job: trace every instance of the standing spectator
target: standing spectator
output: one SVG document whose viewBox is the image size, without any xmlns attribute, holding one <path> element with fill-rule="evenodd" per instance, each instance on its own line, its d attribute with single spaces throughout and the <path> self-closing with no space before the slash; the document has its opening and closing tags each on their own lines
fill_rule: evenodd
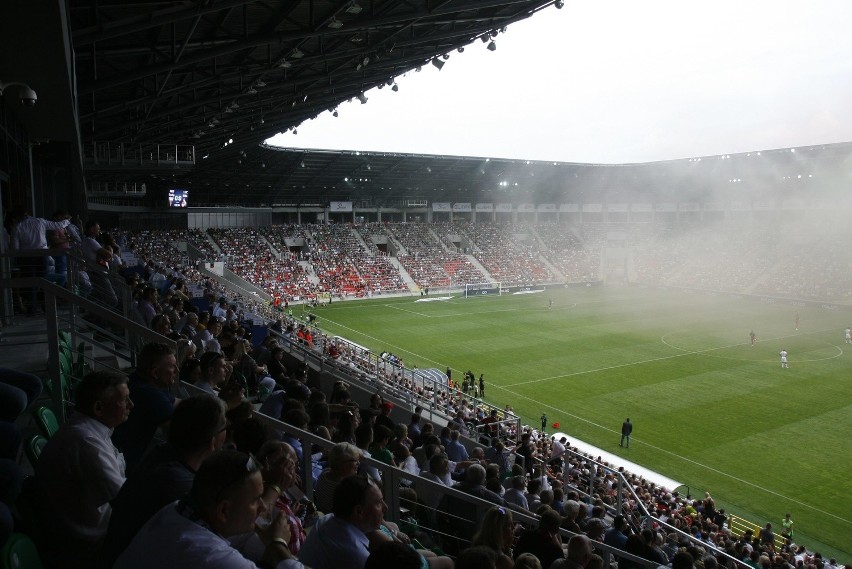
<svg viewBox="0 0 852 569">
<path fill-rule="evenodd" d="M 774 545 L 775 538 L 771 523 L 767 523 L 764 528 L 760 530 L 759 536 L 760 542 L 762 546 L 768 548 L 773 554 L 775 551 L 775 543 Z"/>
<path fill-rule="evenodd" d="M 46 231 L 51 230 L 62 230 L 70 224 L 70 220 L 53 221 L 41 218 L 32 217 L 27 211 L 12 231 L 12 248 L 16 250 L 44 250 L 48 248 Z M 18 262 L 22 277 L 45 277 L 48 272 L 48 256 L 36 256 L 34 257 L 19 257 Z M 33 287 L 30 296 L 30 304 L 27 309 L 29 314 L 35 314 L 39 309 L 38 288 Z"/>
<path fill-rule="evenodd" d="M 630 437 L 632 433 L 632 424 L 629 418 L 627 418 L 622 425 L 621 432 L 621 437 L 620 446 L 624 447 L 625 439 L 627 444 L 627 448 L 629 448 L 630 442 Z"/>
<path fill-rule="evenodd" d="M 75 413 L 47 443 L 36 466 L 35 477 L 40 521 L 46 534 L 51 536 L 47 554 L 63 561 L 64 566 L 86 567 L 93 563 L 99 542 L 106 532 L 111 512 L 110 502 L 116 497 L 125 480 L 125 459 L 111 441 L 113 429 L 127 420 L 133 407 L 125 374 L 97 370 L 85 376 L 76 389 Z"/>
<path fill-rule="evenodd" d="M 104 248 L 98 239 L 101 233 L 99 222 L 90 220 L 85 225 L 85 230 L 82 245 L 83 256 L 87 263 L 86 272 L 93 288 L 94 299 L 110 306 L 116 306 L 118 302 L 117 296 L 108 277 L 108 265 L 102 264 L 103 260 L 112 258 L 112 252 Z M 150 326 L 150 321 L 146 321 L 146 325 Z"/>
<path fill-rule="evenodd" d="M 543 412 L 540 418 L 541 425 L 541 429 L 542 433 L 545 433 L 548 419 L 546 414 L 544 413 Z"/>
</svg>

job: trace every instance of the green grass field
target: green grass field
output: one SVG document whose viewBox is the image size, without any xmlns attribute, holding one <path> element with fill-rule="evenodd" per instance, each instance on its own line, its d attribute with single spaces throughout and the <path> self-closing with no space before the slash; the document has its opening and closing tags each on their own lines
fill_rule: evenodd
<svg viewBox="0 0 852 569">
<path fill-rule="evenodd" d="M 418 298 L 398 298 L 334 304 L 316 311 L 323 330 L 377 350 L 388 350 L 403 358 L 407 366 L 447 368 L 485 374 L 487 400 L 501 406 L 508 403 L 532 426 L 543 411 L 563 432 L 687 484 L 694 496 L 710 490 L 720 507 L 762 524 L 771 521 L 776 529 L 787 511 L 795 519 L 797 540 L 842 562 L 852 562 L 852 496 L 850 478 L 852 463 L 852 346 L 844 345 L 843 329 L 852 323 L 852 311 L 846 307 L 833 309 L 715 295 L 616 287 L 556 289 L 545 293 L 418 302 Z M 618 447 L 620 424 L 628 415 L 634 424 L 633 444 L 628 450 Z M 789 352 L 790 369 L 780 369 L 779 354 L 782 347 Z M 749 330 L 757 333 L 757 345 L 749 344 Z M 794 325 L 797 311 L 800 319 L 799 331 Z"/>
</svg>

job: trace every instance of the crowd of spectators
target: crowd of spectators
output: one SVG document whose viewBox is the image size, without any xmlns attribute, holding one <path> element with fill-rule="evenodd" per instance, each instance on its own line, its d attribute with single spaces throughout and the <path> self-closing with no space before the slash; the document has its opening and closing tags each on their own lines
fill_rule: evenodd
<svg viewBox="0 0 852 569">
<path fill-rule="evenodd" d="M 455 252 L 455 248 L 445 247 L 435 234 L 431 224 L 413 223 L 386 224 L 386 229 L 405 249 L 399 255 L 399 261 L 415 282 L 421 289 L 430 288 L 443 288 L 485 282 L 485 275 L 480 271 L 462 254 Z"/>
<path fill-rule="evenodd" d="M 504 286 L 524 285 L 556 281 L 556 277 L 542 261 L 540 250 L 532 235 L 523 227 L 510 224 L 502 225 L 486 223 L 459 223 L 459 231 L 467 235 L 477 252 L 476 257 L 494 279 Z"/>
<path fill-rule="evenodd" d="M 315 225 L 308 226 L 310 239 L 309 250 L 310 260 L 318 277 L 326 290 L 342 297 L 362 297 L 391 292 L 407 290 L 399 273 L 386 257 L 377 250 L 368 252 L 366 242 L 350 224 Z"/>
</svg>

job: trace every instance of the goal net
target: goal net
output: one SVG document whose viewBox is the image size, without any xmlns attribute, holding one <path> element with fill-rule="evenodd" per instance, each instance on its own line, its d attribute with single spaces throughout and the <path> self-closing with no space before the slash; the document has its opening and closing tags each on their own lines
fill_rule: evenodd
<svg viewBox="0 0 852 569">
<path fill-rule="evenodd" d="M 464 293 L 464 297 L 466 298 L 491 295 L 501 295 L 502 291 L 501 282 L 490 282 L 488 283 L 481 283 L 465 284 Z"/>
</svg>

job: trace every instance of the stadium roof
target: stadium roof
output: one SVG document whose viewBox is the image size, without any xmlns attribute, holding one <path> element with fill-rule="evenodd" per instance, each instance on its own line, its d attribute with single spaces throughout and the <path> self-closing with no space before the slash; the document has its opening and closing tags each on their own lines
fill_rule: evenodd
<svg viewBox="0 0 852 569">
<path fill-rule="evenodd" d="M 538 203 L 636 201 L 645 195 L 660 199 L 660 188 L 669 188 L 672 201 L 701 201 L 709 190 L 749 191 L 758 200 L 762 191 L 775 191 L 784 177 L 818 172 L 849 181 L 850 144 L 808 147 L 792 157 L 787 149 L 764 153 L 762 161 L 736 154 L 729 160 L 680 161 L 618 166 L 335 150 L 280 149 L 263 145 L 271 135 L 294 127 L 376 86 L 392 87 L 395 77 L 442 60 L 442 56 L 478 40 L 488 42 L 505 27 L 558 3 L 553 0 L 343 1 L 228 0 L 194 1 L 54 0 L 50 2 L 9 1 L 0 3 L 0 34 L 7 48 L 0 51 L 0 81 L 24 81 L 39 93 L 36 107 L 21 107 L 13 97 L 4 97 L 4 108 L 15 113 L 34 142 L 64 141 L 79 158 L 73 176 L 86 180 L 90 194 L 145 183 L 149 205 L 161 204 L 168 187 L 190 188 L 192 205 L 295 205 L 343 200 L 376 207 L 435 201 Z"/>
<path fill-rule="evenodd" d="M 381 84 L 391 87 L 395 77 L 436 61 L 441 64 L 441 56 L 478 40 L 488 41 L 505 27 L 553 4 L 555 0 L 296 0 L 220 0 L 194 1 L 56 0 L 48 3 L 11 0 L 0 5 L 4 49 L 0 51 L 0 81 L 24 81 L 40 94 L 36 112 L 15 110 L 33 139 L 70 141 L 84 156 L 85 173 L 90 181 L 133 180 L 161 170 L 141 160 L 169 146 L 194 145 L 197 165 L 177 164 L 173 169 L 205 170 L 208 164 L 231 157 Z M 202 163 L 200 157 L 209 156 L 210 162 Z M 193 175 L 204 180 L 203 172 Z"/>
</svg>

